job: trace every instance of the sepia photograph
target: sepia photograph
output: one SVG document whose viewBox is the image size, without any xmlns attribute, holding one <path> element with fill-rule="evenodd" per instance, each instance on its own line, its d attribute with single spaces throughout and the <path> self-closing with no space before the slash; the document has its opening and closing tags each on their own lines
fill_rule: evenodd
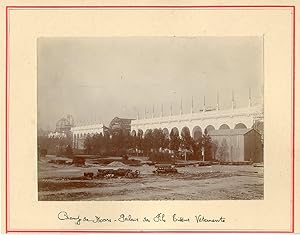
<svg viewBox="0 0 300 235">
<path fill-rule="evenodd" d="M 96 38 L 40 37 L 37 41 L 37 139 L 38 201 L 71 201 L 202 200 L 264 200 L 264 36 L 192 37 L 171 37 L 100 37 Z"/>
</svg>

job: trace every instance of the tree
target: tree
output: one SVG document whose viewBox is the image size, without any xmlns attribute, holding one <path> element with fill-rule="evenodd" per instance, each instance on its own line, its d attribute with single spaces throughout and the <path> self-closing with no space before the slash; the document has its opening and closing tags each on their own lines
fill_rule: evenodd
<svg viewBox="0 0 300 235">
<path fill-rule="evenodd" d="M 171 131 L 170 136 L 170 149 L 176 152 L 177 152 L 180 146 L 181 142 L 181 140 L 178 134 L 179 133 L 175 133 Z"/>
<path fill-rule="evenodd" d="M 73 154 L 73 150 L 71 146 L 69 145 L 67 145 L 65 152 L 66 155 L 68 156 L 72 156 Z"/>
<path fill-rule="evenodd" d="M 181 136 L 181 144 L 180 146 L 184 153 L 185 160 L 188 160 L 188 154 L 191 158 L 191 152 L 193 149 L 194 141 L 190 135 L 190 134 L 189 130 L 184 128 L 182 131 Z"/>
<path fill-rule="evenodd" d="M 43 149 L 48 152 L 47 153 L 47 154 L 54 155 L 54 154 L 63 155 L 66 147 L 68 145 L 72 146 L 72 138 L 68 136 L 67 137 L 57 138 L 48 138 L 48 136 L 37 136 L 37 145 L 41 148 L 39 149 Z"/>
<path fill-rule="evenodd" d="M 170 142 L 170 140 L 167 134 L 164 134 L 163 142 L 162 147 L 165 148 L 169 148 Z"/>
<path fill-rule="evenodd" d="M 192 150 L 192 145 L 193 147 L 194 142 L 192 138 L 189 133 L 182 133 L 182 137 L 181 146 L 182 148 L 188 150 Z"/>
<path fill-rule="evenodd" d="M 123 132 L 122 134 L 122 138 L 120 147 L 120 151 L 125 154 L 126 154 L 127 150 L 131 148 L 135 148 L 136 144 L 136 138 L 135 136 L 131 136 L 130 133 Z"/>
<path fill-rule="evenodd" d="M 138 130 L 137 134 L 138 135 L 134 137 L 132 141 L 134 143 L 132 147 L 138 149 L 138 150 L 142 150 L 143 142 L 143 134 L 142 130 Z"/>
<path fill-rule="evenodd" d="M 195 159 L 200 160 L 202 160 L 201 154 L 202 144 L 202 137 L 201 139 L 195 140 L 193 141 L 192 146 L 193 151 Z"/>
<path fill-rule="evenodd" d="M 98 134 L 94 134 L 93 136 L 89 136 L 89 138 L 91 149 L 90 148 L 91 152 L 89 153 L 98 154 L 105 152 L 106 148 L 105 150 L 106 147 L 104 143 L 105 141 L 104 142 L 104 137 L 102 133 Z"/>
<path fill-rule="evenodd" d="M 122 131 L 121 130 L 119 131 L 114 131 L 111 136 L 111 144 L 113 151 L 114 152 L 118 154 L 119 154 L 119 153 L 123 148 L 124 140 L 124 136 Z"/>
<path fill-rule="evenodd" d="M 107 153 L 107 152 L 111 150 L 111 147 L 112 145 L 109 132 L 105 131 L 107 132 L 104 132 L 103 139 L 103 152 Z"/>
<path fill-rule="evenodd" d="M 153 149 L 156 151 L 158 151 L 158 149 L 163 147 L 164 143 L 164 138 L 165 140 L 164 134 L 162 130 L 163 129 L 154 129 L 154 131 L 152 133 L 153 145 Z"/>
<path fill-rule="evenodd" d="M 208 161 L 212 160 L 212 140 L 210 136 L 209 137 L 207 129 L 205 129 L 204 134 L 202 138 L 202 142 L 204 150 L 204 160 Z"/>
<path fill-rule="evenodd" d="M 84 149 L 87 154 L 90 154 L 92 149 L 92 140 L 90 136 L 91 135 L 87 135 L 87 136 L 84 141 Z"/>
<path fill-rule="evenodd" d="M 146 155 L 148 155 L 150 151 L 153 147 L 153 136 L 151 128 L 150 130 L 146 131 L 143 142 L 142 147 L 145 154 L 146 152 Z"/>
<path fill-rule="evenodd" d="M 68 144 L 72 145 L 70 144 L 72 143 L 69 143 L 68 139 L 64 137 L 59 137 L 61 138 L 56 138 L 50 139 L 52 138 L 48 139 L 52 142 L 53 141 L 56 145 L 56 155 L 61 155 L 65 154 L 65 150 Z"/>
</svg>

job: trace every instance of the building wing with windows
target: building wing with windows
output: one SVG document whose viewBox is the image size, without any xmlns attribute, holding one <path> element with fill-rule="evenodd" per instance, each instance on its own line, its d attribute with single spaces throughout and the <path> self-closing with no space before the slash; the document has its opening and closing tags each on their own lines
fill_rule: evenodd
<svg viewBox="0 0 300 235">
<path fill-rule="evenodd" d="M 85 140 L 87 136 L 92 136 L 96 134 L 100 134 L 104 135 L 105 131 L 108 131 L 108 128 L 103 125 L 102 123 L 97 123 L 99 124 L 85 125 L 73 127 L 71 128 L 73 139 L 73 148 L 78 149 L 84 149 L 84 140 Z"/>
</svg>

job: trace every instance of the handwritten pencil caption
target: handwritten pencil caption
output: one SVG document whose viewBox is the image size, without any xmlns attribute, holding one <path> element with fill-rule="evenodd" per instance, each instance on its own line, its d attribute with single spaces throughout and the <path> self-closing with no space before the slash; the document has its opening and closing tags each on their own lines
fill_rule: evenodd
<svg viewBox="0 0 300 235">
<path fill-rule="evenodd" d="M 84 223 L 141 223 L 139 222 L 146 223 L 165 223 L 169 222 L 174 223 L 226 223 L 226 218 L 222 216 L 217 216 L 213 218 L 201 214 L 185 217 L 175 213 L 168 215 L 164 213 L 158 213 L 154 216 L 147 216 L 139 217 L 129 214 L 127 215 L 123 213 L 115 218 L 104 217 L 96 215 L 90 217 L 78 215 L 74 216 L 70 215 L 65 211 L 60 211 L 57 216 L 59 221 L 73 221 L 76 225 L 80 225 Z"/>
</svg>

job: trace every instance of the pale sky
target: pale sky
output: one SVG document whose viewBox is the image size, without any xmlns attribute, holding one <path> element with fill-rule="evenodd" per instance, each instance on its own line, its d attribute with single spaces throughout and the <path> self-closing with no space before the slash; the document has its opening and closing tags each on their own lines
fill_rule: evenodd
<svg viewBox="0 0 300 235">
<path fill-rule="evenodd" d="M 262 69 L 262 39 L 258 37 L 118 37 L 112 38 L 38 38 L 38 128 L 54 130 L 57 120 L 69 114 L 73 115 L 76 124 L 100 122 L 108 126 L 110 121 L 116 116 L 127 118 L 136 118 L 138 111 L 140 118 L 144 116 L 145 106 L 150 117 L 152 110 L 152 105 L 155 105 L 155 115 L 160 115 L 162 103 L 164 107 L 164 114 L 169 116 L 171 103 L 173 105 L 173 115 L 179 112 L 181 96 L 183 103 L 183 112 L 191 112 L 191 96 L 194 100 L 194 112 L 203 107 L 203 97 L 206 96 L 206 106 L 216 107 L 216 95 L 219 91 L 220 109 L 231 108 L 231 96 L 233 88 L 237 107 L 248 106 L 248 91 L 250 87 L 254 103 L 261 103 L 261 90 L 263 86 Z"/>
</svg>

